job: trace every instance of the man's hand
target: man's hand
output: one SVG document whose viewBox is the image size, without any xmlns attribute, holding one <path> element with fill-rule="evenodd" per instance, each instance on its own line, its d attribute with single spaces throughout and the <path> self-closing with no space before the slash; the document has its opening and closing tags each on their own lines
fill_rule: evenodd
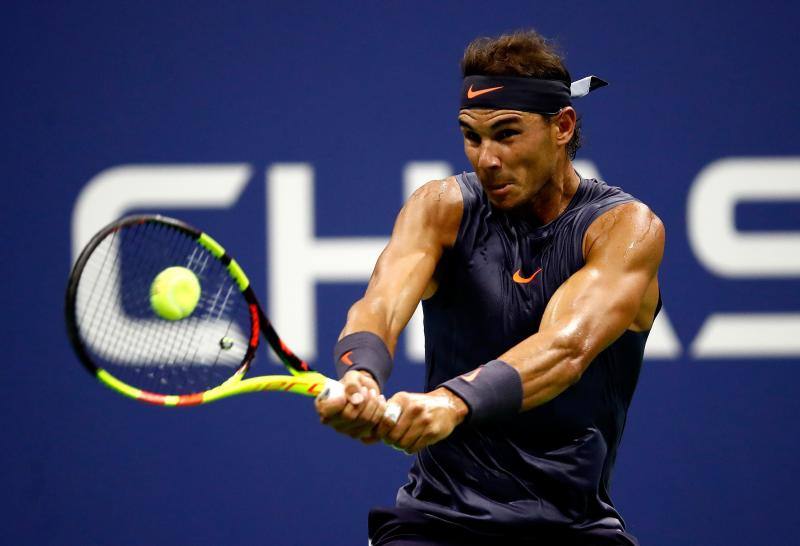
<svg viewBox="0 0 800 546">
<path fill-rule="evenodd" d="M 332 397 L 322 401 L 316 399 L 315 406 L 319 414 L 321 423 L 331 426 L 337 431 L 366 443 L 377 441 L 373 433 L 376 426 L 380 423 L 386 408 L 386 401 L 379 391 L 379 387 L 373 377 L 367 372 L 355 370 L 346 373 L 340 381 L 344 386 L 344 396 Z"/>
<path fill-rule="evenodd" d="M 393 446 L 411 454 L 416 452 L 449 436 L 455 427 L 465 419 L 468 409 L 463 400 L 445 388 L 440 388 L 425 394 L 399 392 L 390 398 L 388 402 L 397 404 L 403 410 L 396 424 L 386 417 L 382 419 L 376 431 L 376 437 Z"/>
</svg>

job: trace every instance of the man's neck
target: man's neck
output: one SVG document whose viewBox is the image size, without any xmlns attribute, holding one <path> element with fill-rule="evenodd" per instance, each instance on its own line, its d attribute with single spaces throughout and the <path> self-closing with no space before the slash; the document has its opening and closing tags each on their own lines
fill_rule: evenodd
<svg viewBox="0 0 800 546">
<path fill-rule="evenodd" d="M 559 164 L 553 176 L 536 195 L 531 204 L 532 212 L 542 226 L 553 221 L 565 211 L 576 192 L 580 183 L 580 178 L 573 168 L 570 160 L 565 157 Z"/>
</svg>

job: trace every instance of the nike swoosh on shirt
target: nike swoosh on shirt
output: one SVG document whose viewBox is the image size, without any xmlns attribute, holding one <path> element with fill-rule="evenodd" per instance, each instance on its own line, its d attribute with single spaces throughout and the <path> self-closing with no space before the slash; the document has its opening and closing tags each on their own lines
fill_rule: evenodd
<svg viewBox="0 0 800 546">
<path fill-rule="evenodd" d="M 513 275 L 513 281 L 520 284 L 528 284 L 542 271 L 542 267 L 537 270 L 531 276 L 527 277 L 523 277 L 521 274 L 521 269 L 518 269 Z"/>
<path fill-rule="evenodd" d="M 472 99 L 484 94 L 492 92 L 503 88 L 503 86 L 499 86 L 495 87 L 482 89 L 478 90 L 473 90 L 472 84 L 467 92 L 467 98 Z"/>
</svg>

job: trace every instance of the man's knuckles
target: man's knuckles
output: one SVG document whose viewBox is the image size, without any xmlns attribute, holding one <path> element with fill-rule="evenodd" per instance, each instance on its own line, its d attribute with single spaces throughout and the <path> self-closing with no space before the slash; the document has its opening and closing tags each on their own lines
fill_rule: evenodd
<svg viewBox="0 0 800 546">
<path fill-rule="evenodd" d="M 356 406 L 348 403 L 342 411 L 341 414 L 344 419 L 350 421 L 356 421 L 360 417 L 363 412 L 364 408 L 360 405 Z"/>
</svg>

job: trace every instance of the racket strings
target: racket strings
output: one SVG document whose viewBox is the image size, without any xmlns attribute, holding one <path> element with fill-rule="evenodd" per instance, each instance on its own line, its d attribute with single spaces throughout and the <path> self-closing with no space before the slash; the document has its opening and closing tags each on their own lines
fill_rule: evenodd
<svg viewBox="0 0 800 546">
<path fill-rule="evenodd" d="M 114 322 L 107 319 L 107 314 L 103 311 L 119 304 L 114 293 L 114 286 L 120 282 L 118 277 L 120 253 L 108 251 L 117 243 L 118 232 L 114 232 L 114 236 L 105 249 L 104 265 L 108 264 L 108 267 L 103 267 L 95 272 L 95 281 L 100 288 L 97 292 L 97 300 L 94 305 L 87 305 L 87 310 L 91 310 L 91 319 L 87 326 L 90 331 L 97 332 L 99 337 L 111 341 L 107 345 L 107 352 L 112 357 L 117 354 L 119 339 L 114 337 L 110 332 Z M 113 273 L 113 277 L 103 275 L 106 271 Z M 107 262 L 110 255 L 111 263 Z"/>
<path fill-rule="evenodd" d="M 137 237 L 141 234 L 141 230 L 127 231 L 118 232 L 119 245 L 125 244 L 128 254 L 121 265 L 119 260 L 123 260 L 123 254 L 117 249 L 113 249 L 115 270 L 115 276 L 108 278 L 113 281 L 107 283 L 104 291 L 107 295 L 106 304 L 123 307 L 117 311 L 122 314 L 125 307 L 124 289 L 116 293 L 115 288 L 122 283 L 122 277 L 119 273 L 126 262 L 139 263 L 142 258 L 142 245 L 134 244 Z M 117 324 L 113 321 L 105 320 L 105 333 L 112 342 L 109 353 L 120 359 L 125 358 L 126 348 L 125 344 L 134 338 L 136 331 L 130 332 L 128 336 L 113 335 L 110 330 Z M 126 242 L 125 238 L 130 238 L 131 242 Z M 99 309 L 108 310 L 108 306 Z"/>
<path fill-rule="evenodd" d="M 147 378 L 158 383 L 149 383 L 150 390 L 158 390 L 172 384 L 176 387 L 182 386 L 177 379 L 179 375 L 185 375 L 187 386 L 193 386 L 200 382 L 217 384 L 218 380 L 202 376 L 216 375 L 207 367 L 189 370 L 186 365 L 187 360 L 191 369 L 193 363 L 197 361 L 198 351 L 197 347 L 203 344 L 207 345 L 209 340 L 203 339 L 205 332 L 201 328 L 202 321 L 195 321 L 192 325 L 193 334 L 189 334 L 185 339 L 194 339 L 197 343 L 192 351 L 194 358 L 183 359 L 183 366 L 168 366 L 174 362 L 167 362 L 153 354 L 150 360 L 151 365 L 147 370 Z M 145 337 L 144 342 L 151 345 L 156 345 L 164 347 L 174 355 L 173 361 L 177 359 L 182 347 L 176 347 L 175 341 L 180 341 L 180 337 L 175 335 L 176 323 L 161 323 L 158 328 L 149 327 L 140 331 L 140 335 Z M 175 244 L 179 241 L 168 241 L 167 248 L 176 248 L 179 254 L 183 254 L 182 250 Z M 140 306 L 144 306 L 144 312 L 148 312 L 145 298 L 137 297 L 137 301 Z M 199 316 L 204 308 L 201 302 L 195 312 Z M 178 233 L 173 231 L 168 235 L 174 240 Z M 201 277 L 206 276 L 202 270 L 197 270 Z M 177 328 L 186 330 L 185 323 Z M 231 373 L 227 371 L 222 374 L 223 378 Z M 141 310 L 134 308 L 136 314 L 141 314 Z M 157 368 L 153 368 L 152 364 L 157 364 Z M 132 293 L 124 290 L 124 294 Z"/>
<path fill-rule="evenodd" d="M 116 271 L 118 254 L 109 252 L 104 248 L 99 254 L 95 253 L 92 257 L 102 256 L 102 261 L 99 266 L 91 267 L 85 267 L 81 277 L 81 284 L 99 287 L 89 291 L 79 291 L 79 295 L 84 297 L 84 301 L 78 300 L 76 312 L 78 325 L 83 325 L 96 332 L 102 326 L 97 324 L 97 310 L 109 299 L 107 293 L 107 286 L 101 283 L 100 273 L 105 270 Z M 100 246 L 115 244 L 117 233 L 113 232 L 110 236 L 100 243 Z M 110 256 L 112 263 L 107 265 Z"/>
<path fill-rule="evenodd" d="M 110 307 L 100 308 L 105 310 L 112 309 L 118 311 L 112 316 L 116 318 L 127 316 L 138 317 L 143 316 L 142 297 L 130 297 L 131 291 L 122 288 L 116 293 L 116 286 L 122 286 L 131 277 L 134 271 L 126 264 L 134 264 L 141 265 L 143 260 L 147 261 L 147 255 L 143 255 L 143 250 L 147 247 L 135 239 L 143 234 L 143 230 L 127 230 L 120 233 L 120 248 L 127 249 L 124 255 L 118 249 L 114 249 L 117 265 L 120 259 L 124 260 L 122 266 L 127 274 L 123 276 L 119 274 L 120 267 L 106 278 L 113 282 L 108 282 L 106 293 L 109 297 L 106 302 Z M 107 330 L 118 328 L 120 322 L 107 320 L 103 323 L 107 326 L 105 333 L 111 341 L 109 352 L 116 360 L 123 361 L 130 356 L 132 349 L 146 347 L 145 343 L 152 345 L 163 345 L 171 343 L 165 328 L 155 332 L 147 328 L 127 328 L 124 335 L 118 335 Z M 156 361 L 157 353 L 145 354 L 140 355 L 148 365 L 146 375 L 149 379 L 155 379 L 154 368 L 166 369 L 164 363 Z M 167 240 L 165 244 L 174 244 L 172 240 Z M 150 339 L 145 338 L 149 334 Z"/>
<path fill-rule="evenodd" d="M 250 319 L 247 303 L 224 265 L 186 233 L 154 222 L 125 227 L 111 234 L 98 245 L 87 262 L 78 284 L 75 314 L 79 332 L 92 357 L 113 375 L 137 388 L 165 394 L 183 394 L 205 390 L 221 383 L 242 365 L 249 341 Z M 201 286 L 201 296 L 192 314 L 183 320 L 169 321 L 156 315 L 150 307 L 150 287 L 156 275 L 170 266 L 187 267 L 197 276 Z"/>
</svg>

